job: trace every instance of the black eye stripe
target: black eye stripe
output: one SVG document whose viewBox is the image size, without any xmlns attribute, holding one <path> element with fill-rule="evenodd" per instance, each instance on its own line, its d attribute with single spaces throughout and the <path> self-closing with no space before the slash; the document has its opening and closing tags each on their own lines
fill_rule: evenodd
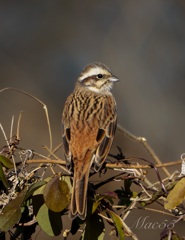
<svg viewBox="0 0 185 240">
<path fill-rule="evenodd" d="M 109 76 L 110 75 L 104 74 L 98 74 L 94 75 L 88 76 L 82 80 L 81 81 L 82 84 L 87 86 L 90 85 L 94 85 L 92 84 L 100 80 L 106 80 L 106 77 L 108 80 Z M 98 75 L 102 75 L 102 78 L 99 78 Z"/>
</svg>

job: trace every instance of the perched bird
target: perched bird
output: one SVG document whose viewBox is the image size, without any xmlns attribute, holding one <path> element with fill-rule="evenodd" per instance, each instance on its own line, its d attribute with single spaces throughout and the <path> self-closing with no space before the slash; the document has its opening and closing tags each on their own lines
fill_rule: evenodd
<svg viewBox="0 0 185 240">
<path fill-rule="evenodd" d="M 110 91 L 114 82 L 119 81 L 104 64 L 96 62 L 86 66 L 77 80 L 73 93 L 68 97 L 63 110 L 62 120 L 64 129 L 63 132 L 63 142 L 66 160 L 68 165 L 74 170 L 73 187 L 70 210 L 71 216 L 71 220 L 78 216 L 83 220 L 86 216 L 86 210 L 87 206 L 86 199 L 89 174 L 92 164 L 94 164 L 94 168 L 97 172 L 103 163 L 108 154 L 114 138 L 116 128 L 117 116 L 115 99 Z"/>
</svg>

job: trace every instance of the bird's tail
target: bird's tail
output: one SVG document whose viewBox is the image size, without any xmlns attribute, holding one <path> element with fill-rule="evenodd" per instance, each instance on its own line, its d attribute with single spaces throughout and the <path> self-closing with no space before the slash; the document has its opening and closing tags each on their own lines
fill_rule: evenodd
<svg viewBox="0 0 185 240">
<path fill-rule="evenodd" d="M 87 195 L 88 181 L 91 164 L 91 158 L 87 153 L 83 160 L 75 160 L 74 158 L 74 171 L 73 186 L 71 202 L 71 219 L 73 219 L 78 216 L 79 217 L 83 220 L 85 219 L 87 210 L 87 199 L 86 201 Z"/>
</svg>

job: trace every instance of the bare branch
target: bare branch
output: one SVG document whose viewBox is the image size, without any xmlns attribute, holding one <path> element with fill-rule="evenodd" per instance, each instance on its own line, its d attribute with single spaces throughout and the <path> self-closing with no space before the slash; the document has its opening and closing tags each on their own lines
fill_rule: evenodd
<svg viewBox="0 0 185 240">
<path fill-rule="evenodd" d="M 155 161 L 158 164 L 162 164 L 161 160 L 159 158 L 155 153 L 153 149 L 151 147 L 147 142 L 146 138 L 142 137 L 137 137 L 132 134 L 128 131 L 126 130 L 118 124 L 118 130 L 126 136 L 133 140 L 138 142 L 142 144 L 145 148 Z M 170 175 L 169 171 L 166 168 L 162 167 L 162 169 L 167 176 L 169 177 Z"/>
</svg>

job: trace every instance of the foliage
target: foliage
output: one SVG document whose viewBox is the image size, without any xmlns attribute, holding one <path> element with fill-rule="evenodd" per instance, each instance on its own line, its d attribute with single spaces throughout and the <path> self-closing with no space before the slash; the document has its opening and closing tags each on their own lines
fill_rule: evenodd
<svg viewBox="0 0 185 240">
<path fill-rule="evenodd" d="M 79 239 L 100 240 L 107 239 L 106 235 L 113 239 L 119 239 L 123 240 L 129 237 L 136 240 L 138 237 L 125 222 L 126 218 L 136 209 L 140 208 L 145 209 L 154 203 L 163 206 L 163 214 L 170 214 L 178 219 L 173 224 L 173 228 L 161 231 L 160 239 L 183 239 L 174 230 L 175 224 L 184 217 L 185 211 L 183 205 L 185 188 L 183 175 L 170 175 L 167 169 L 167 165 L 162 164 L 152 149 L 148 144 L 144 138 L 138 138 L 129 133 L 125 130 L 118 126 L 118 130 L 132 139 L 141 143 L 149 152 L 153 158 L 153 162 L 146 159 L 133 157 L 127 158 L 122 154 L 121 148 L 118 148 L 118 154 L 114 155 L 110 154 L 114 163 L 106 163 L 101 170 L 106 179 L 96 184 L 89 183 L 88 194 L 87 218 L 83 221 L 77 218 L 72 221 L 70 229 L 64 229 L 63 224 L 69 211 L 71 188 L 72 174 L 66 167 L 65 161 L 57 157 L 56 153 L 62 146 L 60 143 L 54 150 L 52 146 L 52 137 L 48 113 L 45 105 L 38 99 L 28 94 L 18 90 L 37 101 L 44 107 L 47 122 L 50 141 L 50 147 L 44 146 L 45 150 L 48 151 L 48 156 L 44 157 L 33 150 L 30 150 L 31 146 L 27 149 L 21 148 L 21 139 L 19 135 L 19 128 L 22 115 L 20 114 L 17 125 L 16 133 L 9 140 L 1 124 L 1 129 L 2 133 L 5 138 L 6 145 L 1 148 L 0 161 L 0 223 L 1 237 L 5 238 L 5 232 L 10 234 L 15 239 L 20 236 L 23 239 L 31 239 L 38 225 L 48 236 L 54 236 L 63 235 L 63 239 L 67 239 L 70 235 L 74 235 L 81 233 Z M 119 181 L 121 187 L 99 195 L 97 191 L 101 186 L 110 184 L 114 181 Z M 144 169 L 152 169 L 149 171 L 155 171 L 158 181 L 154 183 L 149 182 L 149 173 Z M 163 180 L 157 168 L 164 167 L 163 172 L 166 177 Z M 112 170 L 113 176 L 108 176 L 106 171 L 108 168 Z M 49 178 L 45 173 L 46 168 L 50 170 Z M 138 164 L 143 160 L 147 165 Z M 99 174 L 92 171 L 91 175 Z M 132 164 L 133 161 L 138 163 Z M 155 207 L 151 210 L 155 211 Z"/>
</svg>

